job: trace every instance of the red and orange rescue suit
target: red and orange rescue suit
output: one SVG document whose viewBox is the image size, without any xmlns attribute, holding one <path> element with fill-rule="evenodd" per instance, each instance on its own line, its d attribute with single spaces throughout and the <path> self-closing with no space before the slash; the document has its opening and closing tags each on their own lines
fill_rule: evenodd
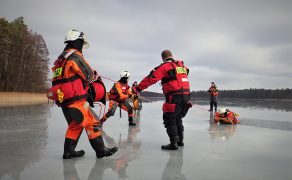
<svg viewBox="0 0 292 180">
<path fill-rule="evenodd" d="M 208 111 L 213 111 L 213 105 L 215 108 L 215 113 L 217 110 L 217 104 L 218 94 L 218 90 L 216 86 L 214 85 L 215 86 L 211 86 L 208 91 L 208 92 L 210 96 L 210 110 Z"/>
<path fill-rule="evenodd" d="M 78 142 L 78 140 L 84 128 L 85 128 L 87 135 L 94 150 L 96 151 L 97 157 L 101 157 L 105 156 L 104 146 L 101 135 L 101 132 L 98 127 L 100 122 L 97 116 L 94 112 L 89 106 L 89 104 L 87 101 L 87 92 L 89 88 L 89 81 L 93 79 L 93 72 L 90 66 L 83 56 L 81 52 L 76 49 L 71 48 L 64 51 L 61 56 L 66 58 L 64 63 L 57 65 L 56 62 L 54 67 L 52 69 L 54 73 L 54 76 L 52 80 L 52 87 L 59 87 L 59 98 L 56 102 L 62 109 L 64 115 L 68 124 L 68 126 L 65 137 L 64 149 L 64 153 L 63 158 L 66 159 L 73 157 L 83 156 L 84 152 L 76 152 L 75 148 Z"/>
<path fill-rule="evenodd" d="M 183 135 L 184 127 L 182 122 L 182 118 L 186 115 L 189 108 L 190 91 L 190 87 L 188 77 L 189 69 L 184 65 L 183 61 L 176 61 L 170 58 L 150 72 L 150 74 L 142 80 L 136 89 L 139 92 L 143 90 L 161 80 L 162 88 L 164 94 L 166 98 L 166 101 L 163 105 L 163 118 L 165 127 L 171 143 L 183 142 Z"/>
<path fill-rule="evenodd" d="M 110 91 L 108 96 L 109 98 L 109 106 L 108 111 L 104 116 L 102 119 L 103 122 L 107 120 L 110 116 L 114 116 L 117 107 L 119 107 L 124 110 L 128 112 L 129 123 L 132 123 L 133 121 L 133 109 L 129 103 L 125 100 L 132 97 L 132 93 L 130 88 L 127 83 L 125 84 L 124 84 L 119 81 L 115 83 L 114 84 Z"/>
<path fill-rule="evenodd" d="M 233 112 L 228 110 L 227 112 L 221 114 L 218 112 L 216 112 L 214 118 L 214 122 L 217 123 L 219 122 L 225 124 L 239 124 L 240 122 L 237 118 L 237 114 Z"/>
</svg>

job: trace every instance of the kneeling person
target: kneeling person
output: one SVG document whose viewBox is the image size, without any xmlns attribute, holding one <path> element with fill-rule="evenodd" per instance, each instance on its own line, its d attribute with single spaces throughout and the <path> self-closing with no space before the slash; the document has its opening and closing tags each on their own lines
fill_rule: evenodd
<svg viewBox="0 0 292 180">
<path fill-rule="evenodd" d="M 119 81 L 115 83 L 109 93 L 109 105 L 108 112 L 104 115 L 102 119 L 101 118 L 102 123 L 106 121 L 110 116 L 114 116 L 117 107 L 119 107 L 128 112 L 128 118 L 129 124 L 130 126 L 134 126 L 136 125 L 133 121 L 133 109 L 129 103 L 125 100 L 132 97 L 132 93 L 128 84 L 128 80 L 130 76 L 130 73 L 127 71 L 123 71 L 120 76 L 121 77 Z"/>
</svg>

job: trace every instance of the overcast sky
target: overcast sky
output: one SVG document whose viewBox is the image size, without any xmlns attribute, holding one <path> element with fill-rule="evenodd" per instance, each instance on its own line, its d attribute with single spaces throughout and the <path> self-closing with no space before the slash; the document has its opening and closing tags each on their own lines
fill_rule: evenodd
<svg viewBox="0 0 292 180">
<path fill-rule="evenodd" d="M 126 70 L 131 71 L 130 85 L 136 80 L 140 82 L 144 76 L 148 75 L 151 70 L 162 62 L 160 55 L 162 50 L 167 49 L 172 51 L 175 59 L 182 59 L 190 69 L 191 90 L 205 90 L 210 86 L 210 82 L 214 81 L 220 89 L 266 88 L 270 89 L 283 88 L 292 88 L 292 0 L 176 0 L 87 0 L 83 1 L 71 0 L 0 0 L 0 15 L 10 21 L 22 15 L 29 28 L 43 36 L 49 50 L 51 62 L 53 62 L 62 51 L 64 47 L 64 36 L 69 29 L 75 29 L 85 32 L 91 47 L 84 51 L 84 56 L 101 75 L 117 80 L 121 71 Z M 147 90 L 160 92 L 161 87 L 158 83 Z M 111 87 L 112 82 L 105 80 L 107 88 Z"/>
</svg>

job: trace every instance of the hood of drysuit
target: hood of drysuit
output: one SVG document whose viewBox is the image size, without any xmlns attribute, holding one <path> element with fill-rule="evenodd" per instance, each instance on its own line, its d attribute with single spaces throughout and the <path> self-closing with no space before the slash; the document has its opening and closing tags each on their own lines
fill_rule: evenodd
<svg viewBox="0 0 292 180">
<path fill-rule="evenodd" d="M 128 77 L 122 77 L 118 82 L 122 83 L 123 84 L 127 84 L 128 82 L 127 83 Z"/>
<path fill-rule="evenodd" d="M 81 52 L 82 52 L 83 44 L 84 44 L 84 40 L 80 39 L 79 39 L 72 41 L 68 41 L 66 42 L 67 44 L 64 50 L 70 49 L 72 48 L 76 49 Z"/>
</svg>

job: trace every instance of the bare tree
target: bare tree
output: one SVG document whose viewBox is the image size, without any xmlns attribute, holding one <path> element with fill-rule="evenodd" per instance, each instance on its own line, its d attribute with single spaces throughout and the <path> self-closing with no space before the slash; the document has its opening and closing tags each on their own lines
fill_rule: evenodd
<svg viewBox="0 0 292 180">
<path fill-rule="evenodd" d="M 3 18 L 0 18 L 0 81 L 1 79 L 0 87 L 0 91 L 34 92 L 44 92 L 48 86 L 47 82 L 47 78 L 49 70 L 48 68 L 49 58 L 48 59 L 49 53 L 46 44 L 42 36 L 29 30 L 27 26 L 24 22 L 23 17 L 19 17 L 10 23 Z"/>
</svg>

